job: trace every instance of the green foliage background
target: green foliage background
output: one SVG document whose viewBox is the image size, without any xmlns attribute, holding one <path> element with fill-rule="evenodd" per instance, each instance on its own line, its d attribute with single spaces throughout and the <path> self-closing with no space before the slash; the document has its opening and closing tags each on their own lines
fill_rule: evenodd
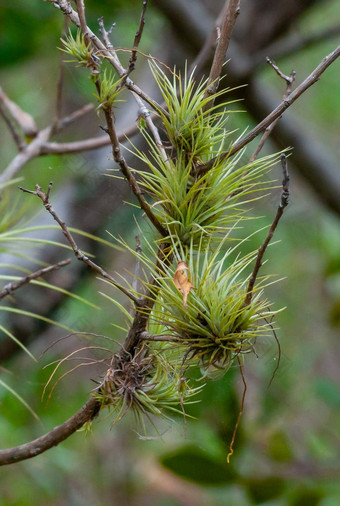
<svg viewBox="0 0 340 506">
<path fill-rule="evenodd" d="M 147 441 L 139 439 L 133 430 L 132 420 L 126 420 L 111 428 L 110 418 L 95 422 L 92 435 L 77 434 L 58 447 L 34 459 L 0 471 L 0 505 L 56 505 L 153 504 L 168 506 L 182 504 L 177 496 L 159 483 L 172 483 L 173 490 L 184 485 L 208 504 L 292 506 L 307 505 L 336 506 L 340 503 L 339 468 L 339 437 L 336 430 L 340 423 L 340 396 L 337 383 L 338 375 L 340 308 L 340 247 L 339 218 L 328 213 L 297 175 L 292 173 L 292 201 L 275 236 L 281 242 L 270 247 L 268 270 L 286 278 L 269 289 L 268 297 L 277 307 L 288 306 L 276 319 L 282 351 L 281 366 L 269 391 L 267 387 L 277 359 L 277 350 L 271 340 L 261 346 L 258 361 L 251 355 L 246 360 L 246 376 L 248 387 L 245 409 L 231 464 L 226 465 L 226 453 L 238 412 L 243 384 L 236 368 L 231 369 L 222 379 L 208 384 L 202 393 L 202 402 L 189 407 L 189 413 L 197 418 L 184 426 L 181 418 L 171 430 L 166 425 L 160 429 L 162 437 Z M 0 23 L 4 28 L 0 34 L 2 86 L 12 99 L 37 118 L 39 125 L 44 125 L 52 111 L 51 101 L 57 81 L 59 36 L 62 26 L 62 16 L 50 6 L 38 0 L 30 2 L 16 0 L 0 10 Z M 36 366 L 24 355 L 18 354 L 1 366 L 11 371 L 11 375 L 0 369 L 0 374 L 39 414 L 43 424 L 38 423 L 10 393 L 0 387 L 0 444 L 2 448 L 28 441 L 64 420 L 79 408 L 92 388 L 87 371 L 61 382 L 49 403 L 39 401 L 50 371 Z M 340 112 L 339 67 L 337 62 L 313 89 L 297 103 L 294 110 L 308 125 L 313 134 L 326 142 L 339 157 L 338 137 Z M 130 46 L 140 13 L 134 1 L 106 2 L 87 1 L 88 23 L 95 26 L 98 15 L 103 15 L 107 22 L 117 21 L 116 40 L 120 46 Z M 111 322 L 120 323 L 109 302 L 101 301 L 102 311 L 89 311 L 86 306 L 72 301 L 59 308 L 55 317 L 65 324 L 116 337 Z M 26 188 L 38 182 L 42 187 L 51 179 L 61 187 L 70 166 L 77 167 L 73 158 L 46 157 L 34 160 L 23 172 Z M 284 61 L 281 68 L 288 73 L 293 67 L 302 79 L 333 47 L 333 42 L 326 42 Z M 106 229 L 133 244 L 133 209 L 123 205 L 103 226 L 102 237 Z M 66 70 L 66 88 L 71 91 L 74 105 L 93 99 L 87 76 L 78 71 Z M 165 29 L 165 21 L 151 9 L 142 47 L 143 52 L 151 51 L 159 29 Z M 264 217 L 255 226 L 269 224 L 276 209 L 279 192 L 274 191 L 273 196 L 259 204 L 253 213 Z M 98 304 L 98 282 L 90 277 L 77 287 L 77 293 Z M 325 21 L 325 8 L 319 5 L 303 22 L 302 28 L 307 31 Z M 13 157 L 15 149 L 2 124 L 3 166 Z M 261 77 L 277 90 L 277 77 L 267 68 Z M 251 121 L 243 114 L 238 125 L 233 114 L 233 128 L 242 128 Z M 45 364 L 59 357 L 57 348 L 41 364 Z M 99 254 L 108 264 L 112 259 L 112 250 Z M 67 133 L 67 141 L 82 137 L 84 133 Z M 249 252 L 258 246 L 257 235 L 249 244 Z M 168 471 L 174 472 L 179 481 L 172 482 Z"/>
</svg>

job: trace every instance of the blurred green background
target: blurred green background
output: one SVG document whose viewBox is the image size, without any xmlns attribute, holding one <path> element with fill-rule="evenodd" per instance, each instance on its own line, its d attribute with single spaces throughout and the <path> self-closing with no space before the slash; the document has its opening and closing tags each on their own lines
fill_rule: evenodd
<svg viewBox="0 0 340 506">
<path fill-rule="evenodd" d="M 112 427 L 109 415 L 95 422 L 91 434 L 77 433 L 59 446 L 34 459 L 0 470 L 0 505 L 40 505 L 204 505 L 337 506 L 340 502 L 339 459 L 340 393 L 339 389 L 340 255 L 339 217 L 326 210 L 298 174 L 291 173 L 291 202 L 274 238 L 280 241 L 269 248 L 265 270 L 285 279 L 270 287 L 267 293 L 275 308 L 287 307 L 276 318 L 282 351 L 280 367 L 271 386 L 267 388 L 277 362 L 278 350 L 272 336 L 258 345 L 258 359 L 253 355 L 247 356 L 245 374 L 248 387 L 243 417 L 235 443 L 235 452 L 229 465 L 225 462 L 228 447 L 240 407 L 242 382 L 236 366 L 221 379 L 207 384 L 202 394 L 202 401 L 188 409 L 196 420 L 183 422 L 179 417 L 174 426 L 160 425 L 159 436 L 150 428 L 150 438 L 140 438 L 131 417 Z M 39 0 L 14 0 L 0 9 L 1 85 L 10 98 L 35 117 L 39 128 L 51 123 L 60 59 L 60 36 L 64 17 L 50 5 Z M 70 350 L 69 346 L 87 345 L 80 337 L 70 344 L 62 342 L 44 355 L 36 366 L 24 353 L 17 352 L 1 362 L 0 375 L 38 414 L 41 421 L 37 422 L 15 397 L 0 386 L 0 446 L 4 448 L 31 440 L 72 415 L 86 399 L 93 385 L 90 380 L 100 373 L 100 368 L 81 368 L 59 383 L 50 401 L 41 401 L 42 390 L 52 367 L 43 368 Z M 87 199 L 102 191 L 105 169 L 112 164 L 109 147 L 97 154 L 36 158 L 19 173 L 27 188 L 38 182 L 43 187 L 52 178 L 58 192 L 72 184 L 71 200 L 77 217 L 87 206 Z M 340 70 L 337 61 L 305 97 L 294 106 L 294 112 L 339 160 L 340 100 Z M 124 335 L 111 324 L 121 324 L 121 316 L 98 293 L 103 284 L 84 271 L 73 290 L 101 307 L 100 311 L 74 301 L 63 301 L 53 309 L 52 318 L 79 330 L 100 333 L 121 341 Z M 132 1 L 98 2 L 86 1 L 89 25 L 97 27 L 97 18 L 103 14 L 107 24 L 117 22 L 113 37 L 115 46 L 130 48 L 140 14 L 140 4 Z M 134 215 L 140 218 L 139 212 L 123 203 L 133 198 L 125 189 L 106 182 L 109 198 L 121 202 L 110 215 L 94 208 L 93 215 L 99 215 L 96 234 L 109 240 L 106 230 L 133 243 L 136 231 L 132 225 Z M 66 66 L 64 85 L 64 113 L 92 100 L 91 84 L 84 70 Z M 282 66 L 287 73 L 294 67 L 301 81 L 335 45 L 336 41 L 326 41 L 289 57 Z M 159 33 L 168 31 L 167 20 L 151 6 L 140 50 L 158 56 L 163 55 Z M 300 22 L 300 30 L 305 33 L 327 23 L 335 13 L 340 24 L 340 6 L 335 2 L 319 2 Z M 280 190 L 274 190 L 272 195 L 256 205 L 252 212 L 261 219 L 246 227 L 245 234 L 271 222 L 275 212 Z M 133 269 L 133 259 L 126 260 L 126 254 L 96 245 L 93 251 L 108 269 Z M 64 132 L 58 140 L 74 140 L 98 135 L 98 119 L 94 113 L 90 121 L 84 120 Z M 64 334 L 63 330 L 51 331 L 42 325 L 31 330 L 31 349 L 38 357 L 50 342 Z M 14 144 L 1 121 L 2 168 L 6 166 L 16 153 Z M 232 116 L 232 128 L 242 129 L 253 121 L 244 114 Z M 268 67 L 259 76 L 276 91 L 278 79 Z M 144 57 L 139 57 L 136 78 L 146 64 Z M 30 202 L 32 215 L 40 209 L 38 202 Z M 257 235 L 247 247 L 251 249 L 259 246 Z M 266 150 L 276 149 L 268 142 Z M 95 339 L 89 344 L 103 344 Z M 10 199 L 18 198 L 13 190 Z"/>
</svg>

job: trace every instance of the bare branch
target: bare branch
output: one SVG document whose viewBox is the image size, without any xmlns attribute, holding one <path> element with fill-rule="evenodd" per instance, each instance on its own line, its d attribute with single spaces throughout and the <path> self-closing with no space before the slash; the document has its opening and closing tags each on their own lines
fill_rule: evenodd
<svg viewBox="0 0 340 506">
<path fill-rule="evenodd" d="M 86 114 L 94 110 L 95 108 L 94 104 L 89 103 L 85 105 L 61 119 L 57 121 L 57 122 L 54 127 L 53 133 L 59 132 L 61 130 L 73 122 L 77 120 Z"/>
<path fill-rule="evenodd" d="M 288 204 L 289 198 L 289 177 L 287 165 L 286 155 L 282 153 L 281 158 L 281 162 L 283 174 L 282 188 L 282 192 L 279 206 L 275 217 L 267 235 L 262 245 L 259 249 L 254 268 L 249 280 L 247 291 L 244 303 L 244 306 L 248 306 L 251 302 L 253 294 L 254 287 L 258 273 L 262 265 L 262 260 L 267 247 L 272 238 L 277 227 L 279 221 L 283 214 L 285 208 Z"/>
<path fill-rule="evenodd" d="M 4 286 L 4 287 L 0 292 L 0 299 L 1 299 L 10 294 L 17 289 L 33 280 L 43 276 L 51 272 L 59 269 L 69 264 L 71 260 L 67 258 L 67 260 L 59 262 L 53 265 L 43 268 L 28 275 L 15 282 L 12 282 Z"/>
<path fill-rule="evenodd" d="M 53 428 L 50 432 L 28 443 L 11 448 L 0 450 L 0 466 L 11 464 L 36 456 L 57 445 L 66 439 L 83 426 L 86 422 L 90 422 L 98 415 L 101 406 L 99 401 L 92 397 L 91 397 L 82 408 L 65 422 L 62 424 Z"/>
<path fill-rule="evenodd" d="M 40 151 L 40 155 L 55 154 L 64 154 L 81 152 L 85 151 L 98 149 L 107 146 L 111 145 L 111 139 L 106 135 L 104 136 L 96 137 L 78 141 L 62 143 L 52 142 L 47 142 L 42 145 Z M 126 141 L 127 136 L 129 138 L 138 133 L 138 126 L 134 123 L 131 127 L 117 134 L 117 138 L 120 143 Z"/>
<path fill-rule="evenodd" d="M 108 31 L 106 31 L 104 24 L 103 17 L 98 18 L 98 20 L 100 28 L 100 32 L 104 41 L 105 44 L 108 49 L 112 50 L 114 49 L 109 37 L 116 25 L 116 23 L 113 23 Z"/>
<path fill-rule="evenodd" d="M 0 90 L 0 113 L 2 116 L 8 128 L 19 151 L 20 151 L 24 148 L 26 144 L 24 141 L 17 132 L 15 126 L 12 122 L 12 120 L 7 112 L 3 102 L 1 99 L 1 87 Z"/>
<path fill-rule="evenodd" d="M 96 264 L 85 255 L 81 251 L 77 245 L 72 235 L 63 221 L 59 217 L 49 201 L 49 195 L 52 187 L 51 181 L 45 194 L 39 185 L 36 185 L 36 191 L 33 191 L 19 187 L 19 189 L 26 193 L 32 194 L 38 196 L 42 201 L 44 206 L 58 224 L 59 224 L 77 259 L 83 262 L 88 266 L 99 274 L 105 279 L 107 280 L 128 297 L 137 305 L 140 303 L 139 299 L 126 289 L 115 281 L 115 279 L 102 268 Z"/>
<path fill-rule="evenodd" d="M 205 99 L 216 93 L 219 83 L 219 79 L 223 65 L 226 60 L 226 56 L 233 28 L 240 11 L 240 0 L 227 0 L 225 7 L 224 17 L 221 26 L 217 26 L 217 44 L 211 68 L 204 97 Z M 211 101 L 205 106 L 205 110 L 213 106 L 213 101 Z"/>
<path fill-rule="evenodd" d="M 87 30 L 87 26 L 85 14 L 85 7 L 84 0 L 75 0 L 75 2 L 77 9 L 80 25 L 81 30 L 83 34 L 86 44 L 89 45 L 90 41 L 89 36 Z"/>
<path fill-rule="evenodd" d="M 233 155 L 239 151 L 268 127 L 272 122 L 278 118 L 309 88 L 318 81 L 323 73 L 340 55 L 340 45 L 323 59 L 319 65 L 314 70 L 291 94 L 276 107 L 273 111 L 242 139 L 236 143 L 234 145 L 230 150 L 214 158 L 208 162 L 197 167 L 197 172 L 200 176 L 205 173 L 213 167 L 217 160 L 222 160 Z"/>
<path fill-rule="evenodd" d="M 267 63 L 272 67 L 279 77 L 285 81 L 288 89 L 286 91 L 287 96 L 291 91 L 291 88 L 293 83 L 295 79 L 296 74 L 294 70 L 292 70 L 291 74 L 288 76 L 283 73 L 279 68 L 277 64 L 267 56 L 266 59 Z"/>
</svg>

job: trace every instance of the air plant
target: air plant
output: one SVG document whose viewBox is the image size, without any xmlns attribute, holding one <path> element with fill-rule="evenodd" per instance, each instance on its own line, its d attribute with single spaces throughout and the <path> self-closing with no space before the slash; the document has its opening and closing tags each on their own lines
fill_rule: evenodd
<svg viewBox="0 0 340 506">
<path fill-rule="evenodd" d="M 91 59 L 93 54 L 93 50 L 90 45 L 90 44 L 86 42 L 84 37 L 80 30 L 77 30 L 75 38 L 70 29 L 68 35 L 66 35 L 64 39 L 61 37 L 61 41 L 63 44 L 63 48 L 58 48 L 63 52 L 71 56 L 73 58 L 70 60 L 66 60 L 66 62 L 71 63 L 76 63 L 78 67 L 87 67 L 91 65 Z"/>
</svg>

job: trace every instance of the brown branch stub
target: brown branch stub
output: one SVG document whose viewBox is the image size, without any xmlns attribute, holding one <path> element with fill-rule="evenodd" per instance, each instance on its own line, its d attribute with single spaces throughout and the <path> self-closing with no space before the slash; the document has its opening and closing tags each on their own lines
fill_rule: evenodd
<svg viewBox="0 0 340 506">
<path fill-rule="evenodd" d="M 92 396 L 81 409 L 65 422 L 62 424 L 53 428 L 50 432 L 32 441 L 16 447 L 0 450 L 0 465 L 7 465 L 22 461 L 36 456 L 57 445 L 66 439 L 83 426 L 87 422 L 91 422 L 98 414 L 101 406 L 99 401 Z"/>
<path fill-rule="evenodd" d="M 41 269 L 30 274 L 24 277 L 17 281 L 9 283 L 0 291 L 0 299 L 1 299 L 10 294 L 14 291 L 18 289 L 22 286 L 31 282 L 31 281 L 43 276 L 53 271 L 58 270 L 63 267 L 68 265 L 72 261 L 69 259 L 65 260 Z"/>
<path fill-rule="evenodd" d="M 19 187 L 20 190 L 26 193 L 38 196 L 42 201 L 44 206 L 61 228 L 77 259 L 85 263 L 89 267 L 100 275 L 121 291 L 137 305 L 139 304 L 139 299 L 133 295 L 130 291 L 115 281 L 115 279 L 101 267 L 87 257 L 78 247 L 71 233 L 64 222 L 59 217 L 49 201 L 49 197 L 52 186 L 52 182 L 50 182 L 46 194 L 38 184 L 35 186 L 36 190 L 34 191 Z"/>
<path fill-rule="evenodd" d="M 285 208 L 288 204 L 289 200 L 289 175 L 287 165 L 286 155 L 281 153 L 281 163 L 283 175 L 282 188 L 280 203 L 277 210 L 276 215 L 274 219 L 267 235 L 263 243 L 258 251 L 254 268 L 249 280 L 246 295 L 244 302 L 244 306 L 248 306 L 252 302 L 253 292 L 258 273 L 262 265 L 262 260 L 267 247 L 273 236 L 277 227 L 279 221 L 283 213 Z"/>
<path fill-rule="evenodd" d="M 106 30 L 104 25 L 104 21 L 103 17 L 99 17 L 101 18 L 98 18 L 99 29 L 105 44 L 108 49 L 114 49 L 109 37 L 110 37 L 111 34 L 116 25 L 116 23 L 113 23 L 108 31 Z"/>
<path fill-rule="evenodd" d="M 267 63 L 272 67 L 279 77 L 285 81 L 288 87 L 291 87 L 295 79 L 295 73 L 294 69 L 289 76 L 285 75 L 279 68 L 275 61 L 273 60 L 268 56 L 266 58 Z M 289 94 L 291 90 L 290 88 L 289 88 L 287 92 L 285 93 Z"/>
</svg>

